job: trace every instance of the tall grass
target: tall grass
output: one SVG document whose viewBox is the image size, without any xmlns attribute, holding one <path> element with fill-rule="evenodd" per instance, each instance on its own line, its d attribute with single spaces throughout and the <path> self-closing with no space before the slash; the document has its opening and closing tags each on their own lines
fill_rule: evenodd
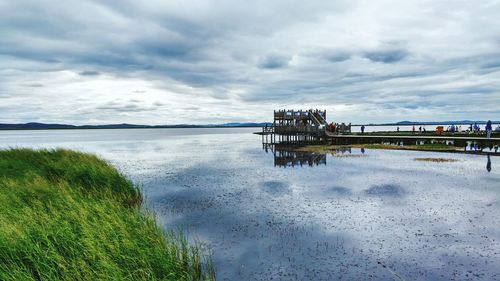
<svg viewBox="0 0 500 281">
<path fill-rule="evenodd" d="M 112 166 L 92 155 L 65 150 L 46 150 L 12 149 L 0 151 L 0 280 L 213 280 L 215 275 L 209 258 L 202 254 L 198 246 L 189 245 L 181 233 L 162 233 L 151 215 L 141 209 L 142 198 L 139 190 Z"/>
</svg>

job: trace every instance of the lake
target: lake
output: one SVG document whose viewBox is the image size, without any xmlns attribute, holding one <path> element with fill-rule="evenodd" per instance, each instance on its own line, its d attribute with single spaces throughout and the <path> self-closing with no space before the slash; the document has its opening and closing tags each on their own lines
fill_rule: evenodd
<svg viewBox="0 0 500 281">
<path fill-rule="evenodd" d="M 263 147 L 260 136 L 251 134 L 259 128 L 213 128 L 206 129 L 51 130 L 31 131 L 0 131 L 0 147 L 67 148 L 94 153 L 112 163 L 142 188 L 146 198 L 146 205 L 154 211 L 161 226 L 166 229 L 181 228 L 193 239 L 197 239 L 212 251 L 219 280 L 400 280 L 500 280 L 500 157 L 429 152 L 351 149 L 328 155 L 274 153 L 270 148 Z M 437 163 L 414 161 L 420 157 L 442 157 L 458 160 L 454 162 Z"/>
</svg>

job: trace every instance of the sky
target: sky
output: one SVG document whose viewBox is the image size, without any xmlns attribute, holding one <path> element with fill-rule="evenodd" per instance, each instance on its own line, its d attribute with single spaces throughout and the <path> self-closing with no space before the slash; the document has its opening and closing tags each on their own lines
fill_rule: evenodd
<svg viewBox="0 0 500 281">
<path fill-rule="evenodd" d="M 273 1 L 199 0 L 146 0 L 142 1 L 122 0 L 94 1 L 0 0 L 0 123 L 44 122 L 48 123 L 85 124 L 131 123 L 136 124 L 209 124 L 233 122 L 257 122 L 272 121 L 274 109 L 326 109 L 328 122 L 379 123 L 407 120 L 416 121 L 475 120 L 500 120 L 500 1 L 378 0 Z"/>
</svg>

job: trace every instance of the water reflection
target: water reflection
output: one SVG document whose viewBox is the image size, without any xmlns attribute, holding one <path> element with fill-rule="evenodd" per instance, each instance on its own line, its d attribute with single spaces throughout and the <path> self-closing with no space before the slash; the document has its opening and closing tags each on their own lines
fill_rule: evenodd
<svg viewBox="0 0 500 281">
<path fill-rule="evenodd" d="M 20 146 L 27 147 L 64 147 L 95 153 L 111 162 L 143 188 L 147 206 L 153 209 L 164 230 L 183 229 L 191 237 L 199 239 L 213 251 L 218 280 L 397 280 L 397 276 L 410 280 L 497 280 L 500 275 L 500 224 L 500 194 L 497 187 L 500 180 L 500 170 L 490 170 L 494 156 L 413 151 L 377 150 L 366 149 L 363 158 L 363 150 L 356 148 L 332 151 L 323 157 L 313 158 L 308 153 L 287 153 L 276 151 L 274 147 L 260 147 L 260 136 L 251 134 L 253 129 L 190 130 L 186 132 L 177 130 L 78 130 L 72 131 L 0 132 L 0 147 Z M 414 161 L 415 157 L 452 158 L 459 161 L 438 163 Z M 310 162 L 315 168 L 282 169 L 280 164 L 310 167 Z"/>
<path fill-rule="evenodd" d="M 316 153 L 297 151 L 298 146 L 268 144 L 263 144 L 263 148 L 266 153 L 272 153 L 274 157 L 274 167 L 301 167 L 306 166 L 313 167 L 327 164 L 327 155 L 331 155 L 333 157 L 362 157 L 367 156 L 365 147 L 360 149 L 348 147 L 341 147 L 329 150 L 328 153 Z M 492 171 L 490 154 L 486 154 L 487 160 L 486 169 L 489 173 Z"/>
<path fill-rule="evenodd" d="M 266 181 L 262 183 L 262 191 L 274 196 L 279 196 L 292 193 L 291 192 L 291 188 L 286 182 L 273 180 L 271 181 Z"/>
<path fill-rule="evenodd" d="M 487 155 L 487 163 L 486 168 L 489 173 L 491 170 L 491 162 L 490 155 Z"/>
<path fill-rule="evenodd" d="M 406 194 L 406 192 L 404 188 L 399 185 L 393 184 L 382 184 L 380 185 L 374 185 L 369 188 L 364 192 L 368 195 L 377 196 L 400 197 Z"/>
<path fill-rule="evenodd" d="M 271 152 L 274 156 L 274 166 L 281 167 L 311 166 L 326 165 L 326 155 L 324 154 L 304 152 L 294 151 L 294 147 L 287 146 L 283 146 L 268 144 L 264 144 L 264 149 L 267 153 Z"/>
</svg>

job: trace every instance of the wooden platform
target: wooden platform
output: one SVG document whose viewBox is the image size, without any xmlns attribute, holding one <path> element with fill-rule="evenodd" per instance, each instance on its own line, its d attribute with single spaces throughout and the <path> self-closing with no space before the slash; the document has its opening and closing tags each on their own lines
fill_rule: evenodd
<svg viewBox="0 0 500 281">
<path fill-rule="evenodd" d="M 365 134 L 341 135 L 337 135 L 327 131 L 325 133 L 327 137 L 331 138 L 348 139 L 376 139 L 399 140 L 403 139 L 408 140 L 453 140 L 465 141 L 487 141 L 496 142 L 500 144 L 500 138 L 491 138 L 472 136 L 466 136 L 450 135 L 444 136 L 434 135 L 436 136 L 428 135 L 376 135 Z"/>
</svg>

